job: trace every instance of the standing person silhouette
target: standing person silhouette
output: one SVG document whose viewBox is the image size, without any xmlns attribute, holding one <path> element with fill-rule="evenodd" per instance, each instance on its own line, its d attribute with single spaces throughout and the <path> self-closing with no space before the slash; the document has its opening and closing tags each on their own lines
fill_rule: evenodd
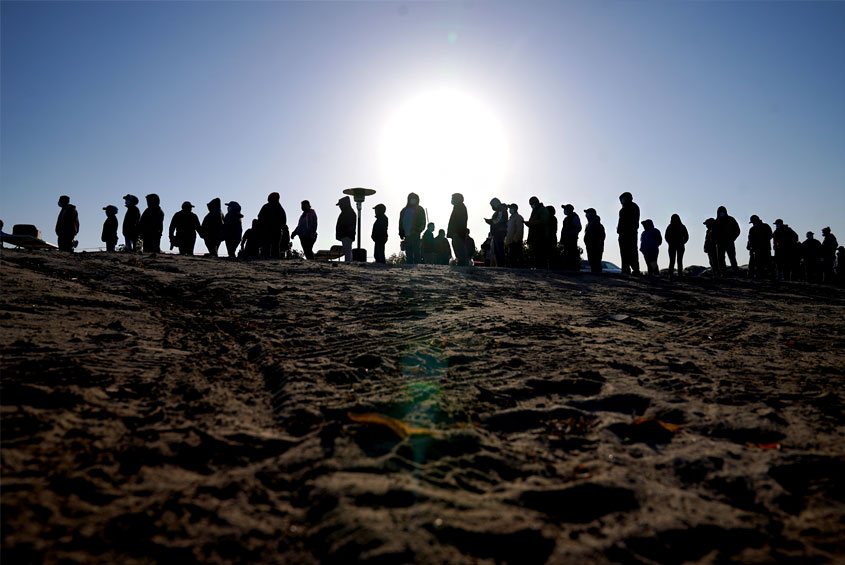
<svg viewBox="0 0 845 565">
<path fill-rule="evenodd" d="M 836 238 L 831 232 L 831 227 L 826 227 L 822 229 L 823 240 L 822 245 L 822 256 L 823 282 L 826 284 L 832 284 L 834 281 L 834 267 L 836 260 L 836 254 L 838 246 L 838 242 Z"/>
<path fill-rule="evenodd" d="M 242 221 L 243 215 L 241 212 L 241 207 L 239 203 L 235 201 L 226 202 L 227 212 L 223 221 L 222 237 L 226 245 L 229 258 L 236 258 L 238 247 L 242 237 Z"/>
<path fill-rule="evenodd" d="M 678 214 L 673 214 L 670 220 L 670 224 L 665 228 L 664 237 L 668 246 L 669 262 L 669 278 L 674 276 L 675 263 L 677 260 L 677 277 L 683 276 L 683 258 L 685 250 L 685 245 L 689 239 L 688 231 Z"/>
<path fill-rule="evenodd" d="M 208 212 L 205 216 L 201 225 L 202 229 L 201 233 L 208 250 L 208 255 L 214 257 L 218 257 L 219 247 L 223 237 L 224 218 L 221 208 L 221 198 L 213 198 L 207 205 Z"/>
<path fill-rule="evenodd" d="M 299 219 L 298 224 L 291 236 L 291 240 L 299 235 L 304 255 L 309 260 L 314 260 L 313 245 L 315 244 L 317 237 L 318 219 L 316 213 L 311 206 L 309 200 L 302 200 L 301 205 L 302 214 Z"/>
<path fill-rule="evenodd" d="M 529 229 L 527 240 L 528 245 L 534 257 L 534 266 L 538 269 L 549 269 L 549 254 L 550 250 L 549 245 L 549 216 L 547 208 L 535 195 L 528 200 L 532 210 L 528 220 L 525 224 Z"/>
<path fill-rule="evenodd" d="M 498 198 L 494 198 L 490 201 L 490 205 L 494 212 L 490 219 L 485 219 L 486 223 L 490 225 L 490 231 L 492 238 L 492 246 L 493 256 L 495 263 L 491 266 L 501 267 L 505 267 L 505 259 L 504 242 L 507 232 L 507 206 L 502 203 Z"/>
<path fill-rule="evenodd" d="M 466 245 L 468 214 L 463 195 L 459 193 L 453 193 L 451 200 L 453 207 L 447 227 L 446 237 L 451 239 L 452 246 L 458 266 L 467 266 L 468 264 Z"/>
<path fill-rule="evenodd" d="M 336 225 L 336 239 L 340 241 L 343 247 L 345 259 L 346 262 L 352 262 L 352 245 L 355 240 L 357 215 L 352 206 L 349 196 L 345 196 L 340 198 L 336 205 L 340 207 L 340 213 Z"/>
<path fill-rule="evenodd" d="M 371 237 L 374 242 L 374 258 L 376 263 L 386 263 L 385 250 L 385 245 L 388 239 L 388 227 L 389 221 L 386 215 L 386 208 L 384 204 L 379 204 L 373 207 L 376 215 L 376 219 L 373 225 Z"/>
<path fill-rule="evenodd" d="M 435 224 L 430 222 L 427 225 L 426 231 L 422 234 L 420 246 L 422 261 L 423 264 L 435 264 L 436 260 L 434 237 Z"/>
<path fill-rule="evenodd" d="M 773 235 L 773 244 L 775 257 L 776 271 L 776 280 L 792 281 L 795 275 L 795 257 L 800 256 L 799 238 L 796 232 L 786 224 L 779 218 L 774 221 L 775 228 Z"/>
<path fill-rule="evenodd" d="M 584 232 L 584 242 L 590 267 L 591 273 L 602 273 L 602 260 L 604 244 L 606 236 L 605 229 L 601 223 L 600 218 L 594 208 L 589 208 L 584 211 L 587 222 Z"/>
<path fill-rule="evenodd" d="M 192 212 L 193 205 L 189 201 L 185 201 L 181 206 L 181 210 L 174 214 L 169 225 L 169 238 L 172 250 L 175 245 L 179 250 L 179 254 L 190 256 L 194 254 L 194 249 L 197 236 L 202 232 L 201 226 L 198 218 L 196 214 Z"/>
<path fill-rule="evenodd" d="M 160 199 L 157 194 L 153 193 L 146 196 L 147 207 L 141 216 L 139 223 L 140 236 L 143 243 L 143 251 L 148 253 L 155 254 L 160 253 L 160 241 L 163 233 L 164 213 L 160 206 Z"/>
<path fill-rule="evenodd" d="M 103 225 L 103 228 L 101 236 L 101 241 L 106 243 L 107 252 L 114 252 L 118 239 L 117 231 L 118 227 L 118 222 L 117 217 L 118 207 L 111 205 L 109 205 L 103 208 L 107 217 Z"/>
<path fill-rule="evenodd" d="M 714 234 L 717 252 L 720 268 L 725 273 L 727 269 L 725 258 L 726 253 L 730 262 L 732 272 L 736 273 L 738 269 L 736 257 L 735 241 L 739 236 L 741 232 L 739 225 L 735 219 L 729 215 L 725 206 L 720 206 L 717 210 L 717 214 L 714 226 Z"/>
<path fill-rule="evenodd" d="M 647 266 L 648 274 L 655 276 L 659 275 L 658 258 L 659 252 L 659 248 L 662 243 L 662 239 L 660 231 L 655 227 L 652 220 L 646 219 L 641 223 L 644 229 L 641 238 L 641 243 L 640 250 L 644 257 Z"/>
<path fill-rule="evenodd" d="M 277 259 L 281 257 L 281 244 L 283 232 L 286 228 L 286 214 L 284 209 L 280 203 L 280 196 L 278 192 L 271 192 L 267 198 L 267 202 L 262 207 L 258 215 L 259 226 L 263 230 L 261 248 L 261 255 L 264 257 L 276 258 Z"/>
<path fill-rule="evenodd" d="M 512 203 L 508 206 L 510 214 L 507 225 L 507 234 L 505 239 L 507 267 L 512 268 L 522 267 L 523 253 L 524 223 L 524 219 L 518 212 L 518 204 Z"/>
<path fill-rule="evenodd" d="M 139 201 L 138 197 L 128 194 L 123 197 L 126 209 L 122 226 L 122 233 L 125 239 L 125 245 L 124 250 L 127 252 L 136 252 L 139 235 L 140 212 L 138 207 Z"/>
<path fill-rule="evenodd" d="M 58 248 L 63 251 L 73 252 L 74 248 L 74 239 L 79 230 L 78 213 L 75 206 L 70 203 L 70 198 L 66 195 L 61 195 L 58 201 L 58 206 L 62 209 L 58 216 L 55 231 L 58 238 Z"/>
<path fill-rule="evenodd" d="M 580 260 L 578 250 L 578 238 L 582 228 L 581 221 L 572 204 L 566 204 L 561 206 L 564 211 L 564 218 L 562 222 L 561 237 L 561 241 L 563 248 L 563 268 L 569 270 L 580 270 Z"/>
<path fill-rule="evenodd" d="M 400 211 L 399 226 L 399 235 L 406 257 L 406 263 L 411 264 L 416 264 L 420 262 L 420 235 L 426 227 L 426 218 L 425 211 L 419 204 L 419 196 L 414 192 L 408 194 L 407 205 Z"/>
<path fill-rule="evenodd" d="M 639 206 L 634 202 L 631 192 L 623 192 L 619 198 L 621 205 L 617 227 L 617 231 L 622 265 L 621 266 L 622 273 L 640 275 L 639 262 L 637 250 L 640 212 Z"/>
<path fill-rule="evenodd" d="M 757 215 L 753 215 L 749 218 L 752 226 L 749 230 L 748 235 L 747 249 L 749 252 L 749 277 L 758 279 L 769 277 L 770 273 L 771 254 L 773 233 L 771 227 L 763 222 Z"/>
</svg>

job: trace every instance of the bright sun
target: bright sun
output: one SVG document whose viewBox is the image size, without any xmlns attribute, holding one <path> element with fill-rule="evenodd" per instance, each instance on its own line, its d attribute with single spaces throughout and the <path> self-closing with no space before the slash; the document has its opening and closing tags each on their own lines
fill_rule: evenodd
<svg viewBox="0 0 845 565">
<path fill-rule="evenodd" d="M 495 116 L 479 101 L 457 90 L 440 89 L 424 93 L 407 101 L 391 117 L 384 132 L 380 153 L 387 187 L 405 194 L 412 191 L 419 193 L 423 202 L 448 205 L 451 193 L 460 192 L 467 196 L 473 193 L 493 194 L 503 181 L 507 165 L 508 150 L 504 131 Z"/>
</svg>

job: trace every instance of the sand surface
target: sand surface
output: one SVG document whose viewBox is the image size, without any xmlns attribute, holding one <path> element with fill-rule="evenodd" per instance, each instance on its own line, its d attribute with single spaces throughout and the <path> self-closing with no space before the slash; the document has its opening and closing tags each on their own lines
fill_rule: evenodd
<svg viewBox="0 0 845 565">
<path fill-rule="evenodd" d="M 4 564 L 33 562 L 480 563 L 842 562 L 845 558 L 845 291 L 817 286 L 699 279 L 677 281 L 491 269 L 264 262 L 241 263 L 197 257 L 30 253 L 6 249 L 0 262 L 0 358 L 2 554 Z"/>
</svg>

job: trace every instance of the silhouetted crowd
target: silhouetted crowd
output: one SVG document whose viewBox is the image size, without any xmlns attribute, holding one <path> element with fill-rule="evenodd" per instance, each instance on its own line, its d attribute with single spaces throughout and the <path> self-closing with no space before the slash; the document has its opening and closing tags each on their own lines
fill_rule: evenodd
<svg viewBox="0 0 845 565">
<path fill-rule="evenodd" d="M 429 221 L 416 193 L 410 193 L 398 217 L 398 233 L 406 264 L 450 264 L 453 258 L 458 266 L 472 265 L 477 257 L 491 267 L 531 267 L 539 269 L 581 270 L 582 250 L 577 243 L 582 232 L 590 272 L 601 273 L 606 232 L 594 208 L 584 210 L 585 226 L 572 204 L 564 204 L 559 238 L 555 206 L 546 206 L 534 195 L 529 200 L 531 211 L 527 221 L 519 212 L 518 203 L 505 204 L 495 197 L 489 202 L 493 214 L 485 220 L 489 227 L 489 234 L 478 251 L 467 227 L 468 215 L 462 194 L 452 194 L 452 210 L 446 230 L 440 229 L 435 236 L 435 224 Z M 313 259 L 318 225 L 317 215 L 307 200 L 301 202 L 302 213 L 293 232 L 289 234 L 286 215 L 278 192 L 272 192 L 247 231 L 242 230 L 241 206 L 235 201 L 227 202 L 225 215 L 219 197 L 207 203 L 208 212 L 201 222 L 188 201 L 172 217 L 168 230 L 170 249 L 177 248 L 180 254 L 193 255 L 197 237 L 202 238 L 210 256 L 217 256 L 220 245 L 225 242 L 229 258 L 282 258 L 290 255 L 291 239 L 299 237 L 305 259 Z M 746 247 L 749 252 L 748 276 L 755 279 L 797 280 L 828 284 L 845 281 L 845 251 L 827 226 L 821 230 L 822 240 L 815 239 L 813 232 L 807 232 L 805 241 L 781 219 L 774 220 L 774 230 L 756 215 L 751 215 Z M 623 274 L 640 274 L 640 253 L 648 275 L 659 275 L 658 257 L 665 240 L 669 260 L 669 277 L 684 276 L 683 256 L 690 236 L 679 215 L 674 213 L 663 235 L 651 219 L 640 220 L 640 209 L 628 191 L 619 196 L 621 206 L 616 227 Z M 125 252 L 141 251 L 148 253 L 159 253 L 165 217 L 157 194 L 146 195 L 146 209 L 141 214 L 137 196 L 126 194 L 122 231 Z M 737 273 L 736 242 L 741 234 L 740 224 L 720 205 L 715 216 L 704 221 L 706 228 L 704 246 L 713 276 L 719 277 Z M 347 195 L 336 202 L 340 210 L 336 225 L 336 237 L 346 261 L 351 261 L 357 216 Z M 72 252 L 79 227 L 78 215 L 68 196 L 61 196 L 58 203 L 61 209 L 56 226 L 59 249 Z M 375 261 L 384 264 L 389 222 L 384 204 L 377 204 L 371 237 L 375 244 Z M 106 217 L 101 238 L 110 252 L 115 250 L 118 240 L 117 206 L 105 206 Z"/>
</svg>

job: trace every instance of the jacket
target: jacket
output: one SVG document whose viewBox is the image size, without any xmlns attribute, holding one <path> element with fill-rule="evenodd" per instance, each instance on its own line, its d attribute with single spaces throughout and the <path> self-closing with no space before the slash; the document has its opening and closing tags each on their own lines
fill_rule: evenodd
<svg viewBox="0 0 845 565">
<path fill-rule="evenodd" d="M 221 241 L 223 238 L 223 232 L 224 218 L 221 209 L 221 202 L 220 198 L 215 198 L 207 204 L 208 212 L 204 218 L 202 224 L 202 237 L 207 240 Z"/>
<path fill-rule="evenodd" d="M 640 239 L 641 241 L 640 250 L 645 257 L 657 257 L 659 253 L 659 247 L 662 243 L 662 237 L 660 231 L 654 227 L 652 222 L 649 220 L 645 221 L 644 229 Z"/>
<path fill-rule="evenodd" d="M 515 243 L 520 244 L 523 242 L 524 232 L 524 219 L 518 212 L 511 215 L 507 223 L 507 234 L 505 238 L 505 244 L 507 245 Z"/>
<path fill-rule="evenodd" d="M 539 203 L 533 208 L 528 221 L 524 223 L 529 227 L 529 232 L 527 238 L 528 245 L 536 245 L 545 243 L 548 239 L 549 217 L 547 210 L 543 203 Z"/>
<path fill-rule="evenodd" d="M 617 226 L 617 234 L 622 235 L 635 235 L 639 231 L 640 221 L 640 210 L 638 205 L 633 202 L 628 202 L 622 206 L 619 212 L 619 218 Z"/>
<path fill-rule="evenodd" d="M 197 215 L 189 210 L 181 210 L 173 215 L 169 228 L 169 237 L 172 243 L 177 246 L 189 245 L 195 241 L 198 233 L 202 233 L 201 226 Z"/>
<path fill-rule="evenodd" d="M 417 196 L 413 193 L 408 196 L 409 203 L 400 211 L 399 222 L 399 236 L 403 239 L 410 235 L 415 235 L 418 237 L 426 228 L 426 221 L 425 210 L 418 204 L 414 205 L 410 204 L 410 199 Z M 409 220 L 410 230 L 406 234 L 406 213 Z"/>
<path fill-rule="evenodd" d="M 386 242 L 388 239 L 388 219 L 386 215 L 382 214 L 376 216 L 376 219 L 373 225 L 371 237 L 374 242 Z"/>
<path fill-rule="evenodd" d="M 235 241 L 240 241 L 242 236 L 242 221 L 241 206 L 236 202 L 229 202 L 228 210 L 223 220 L 223 231 L 222 229 L 223 240 L 228 242 Z"/>
<path fill-rule="evenodd" d="M 346 238 L 354 239 L 356 234 L 356 224 L 357 216 L 351 205 L 349 197 L 344 197 L 340 202 L 340 207 L 341 211 L 338 217 L 336 228 L 336 239 L 339 240 Z"/>
<path fill-rule="evenodd" d="M 678 248 L 683 246 L 688 242 L 689 238 L 688 230 L 685 225 L 679 222 L 673 223 L 671 223 L 666 227 L 664 235 L 668 245 L 674 248 Z"/>
<path fill-rule="evenodd" d="M 448 222 L 446 237 L 451 238 L 457 238 L 462 239 L 466 237 L 467 233 L 468 213 L 465 205 L 462 201 L 453 205 L 453 209 Z"/>
<path fill-rule="evenodd" d="M 604 226 L 600 223 L 600 217 L 596 214 L 587 224 L 584 231 L 584 244 L 589 249 L 603 248 L 606 235 Z"/>
<path fill-rule="evenodd" d="M 577 240 L 578 234 L 582 231 L 582 226 L 579 215 L 573 211 L 569 214 L 565 216 L 562 222 L 561 237 L 561 241 L 568 238 L 572 239 L 573 238 Z"/>
<path fill-rule="evenodd" d="M 104 223 L 101 237 L 101 241 L 107 243 L 116 243 L 118 239 L 117 231 L 118 227 L 118 221 L 116 216 L 108 216 Z"/>
<path fill-rule="evenodd" d="M 133 239 L 139 236 L 140 210 L 136 205 L 132 204 L 127 209 L 123 219 L 122 233 L 126 238 Z"/>
<path fill-rule="evenodd" d="M 78 233 L 79 229 L 78 213 L 75 206 L 71 204 L 66 204 L 62 209 L 58 216 L 55 230 L 58 237 L 73 237 Z"/>
<path fill-rule="evenodd" d="M 734 242 L 739 236 L 741 232 L 739 225 L 735 219 L 727 214 L 727 209 L 723 206 L 718 208 L 717 213 L 717 217 L 714 226 L 714 234 L 716 245 L 724 245 Z"/>
<path fill-rule="evenodd" d="M 318 219 L 316 213 L 312 208 L 307 209 L 309 210 L 303 212 L 300 217 L 297 226 L 291 236 L 292 237 L 299 236 L 300 238 L 311 239 L 316 239 L 317 235 Z"/>
</svg>

